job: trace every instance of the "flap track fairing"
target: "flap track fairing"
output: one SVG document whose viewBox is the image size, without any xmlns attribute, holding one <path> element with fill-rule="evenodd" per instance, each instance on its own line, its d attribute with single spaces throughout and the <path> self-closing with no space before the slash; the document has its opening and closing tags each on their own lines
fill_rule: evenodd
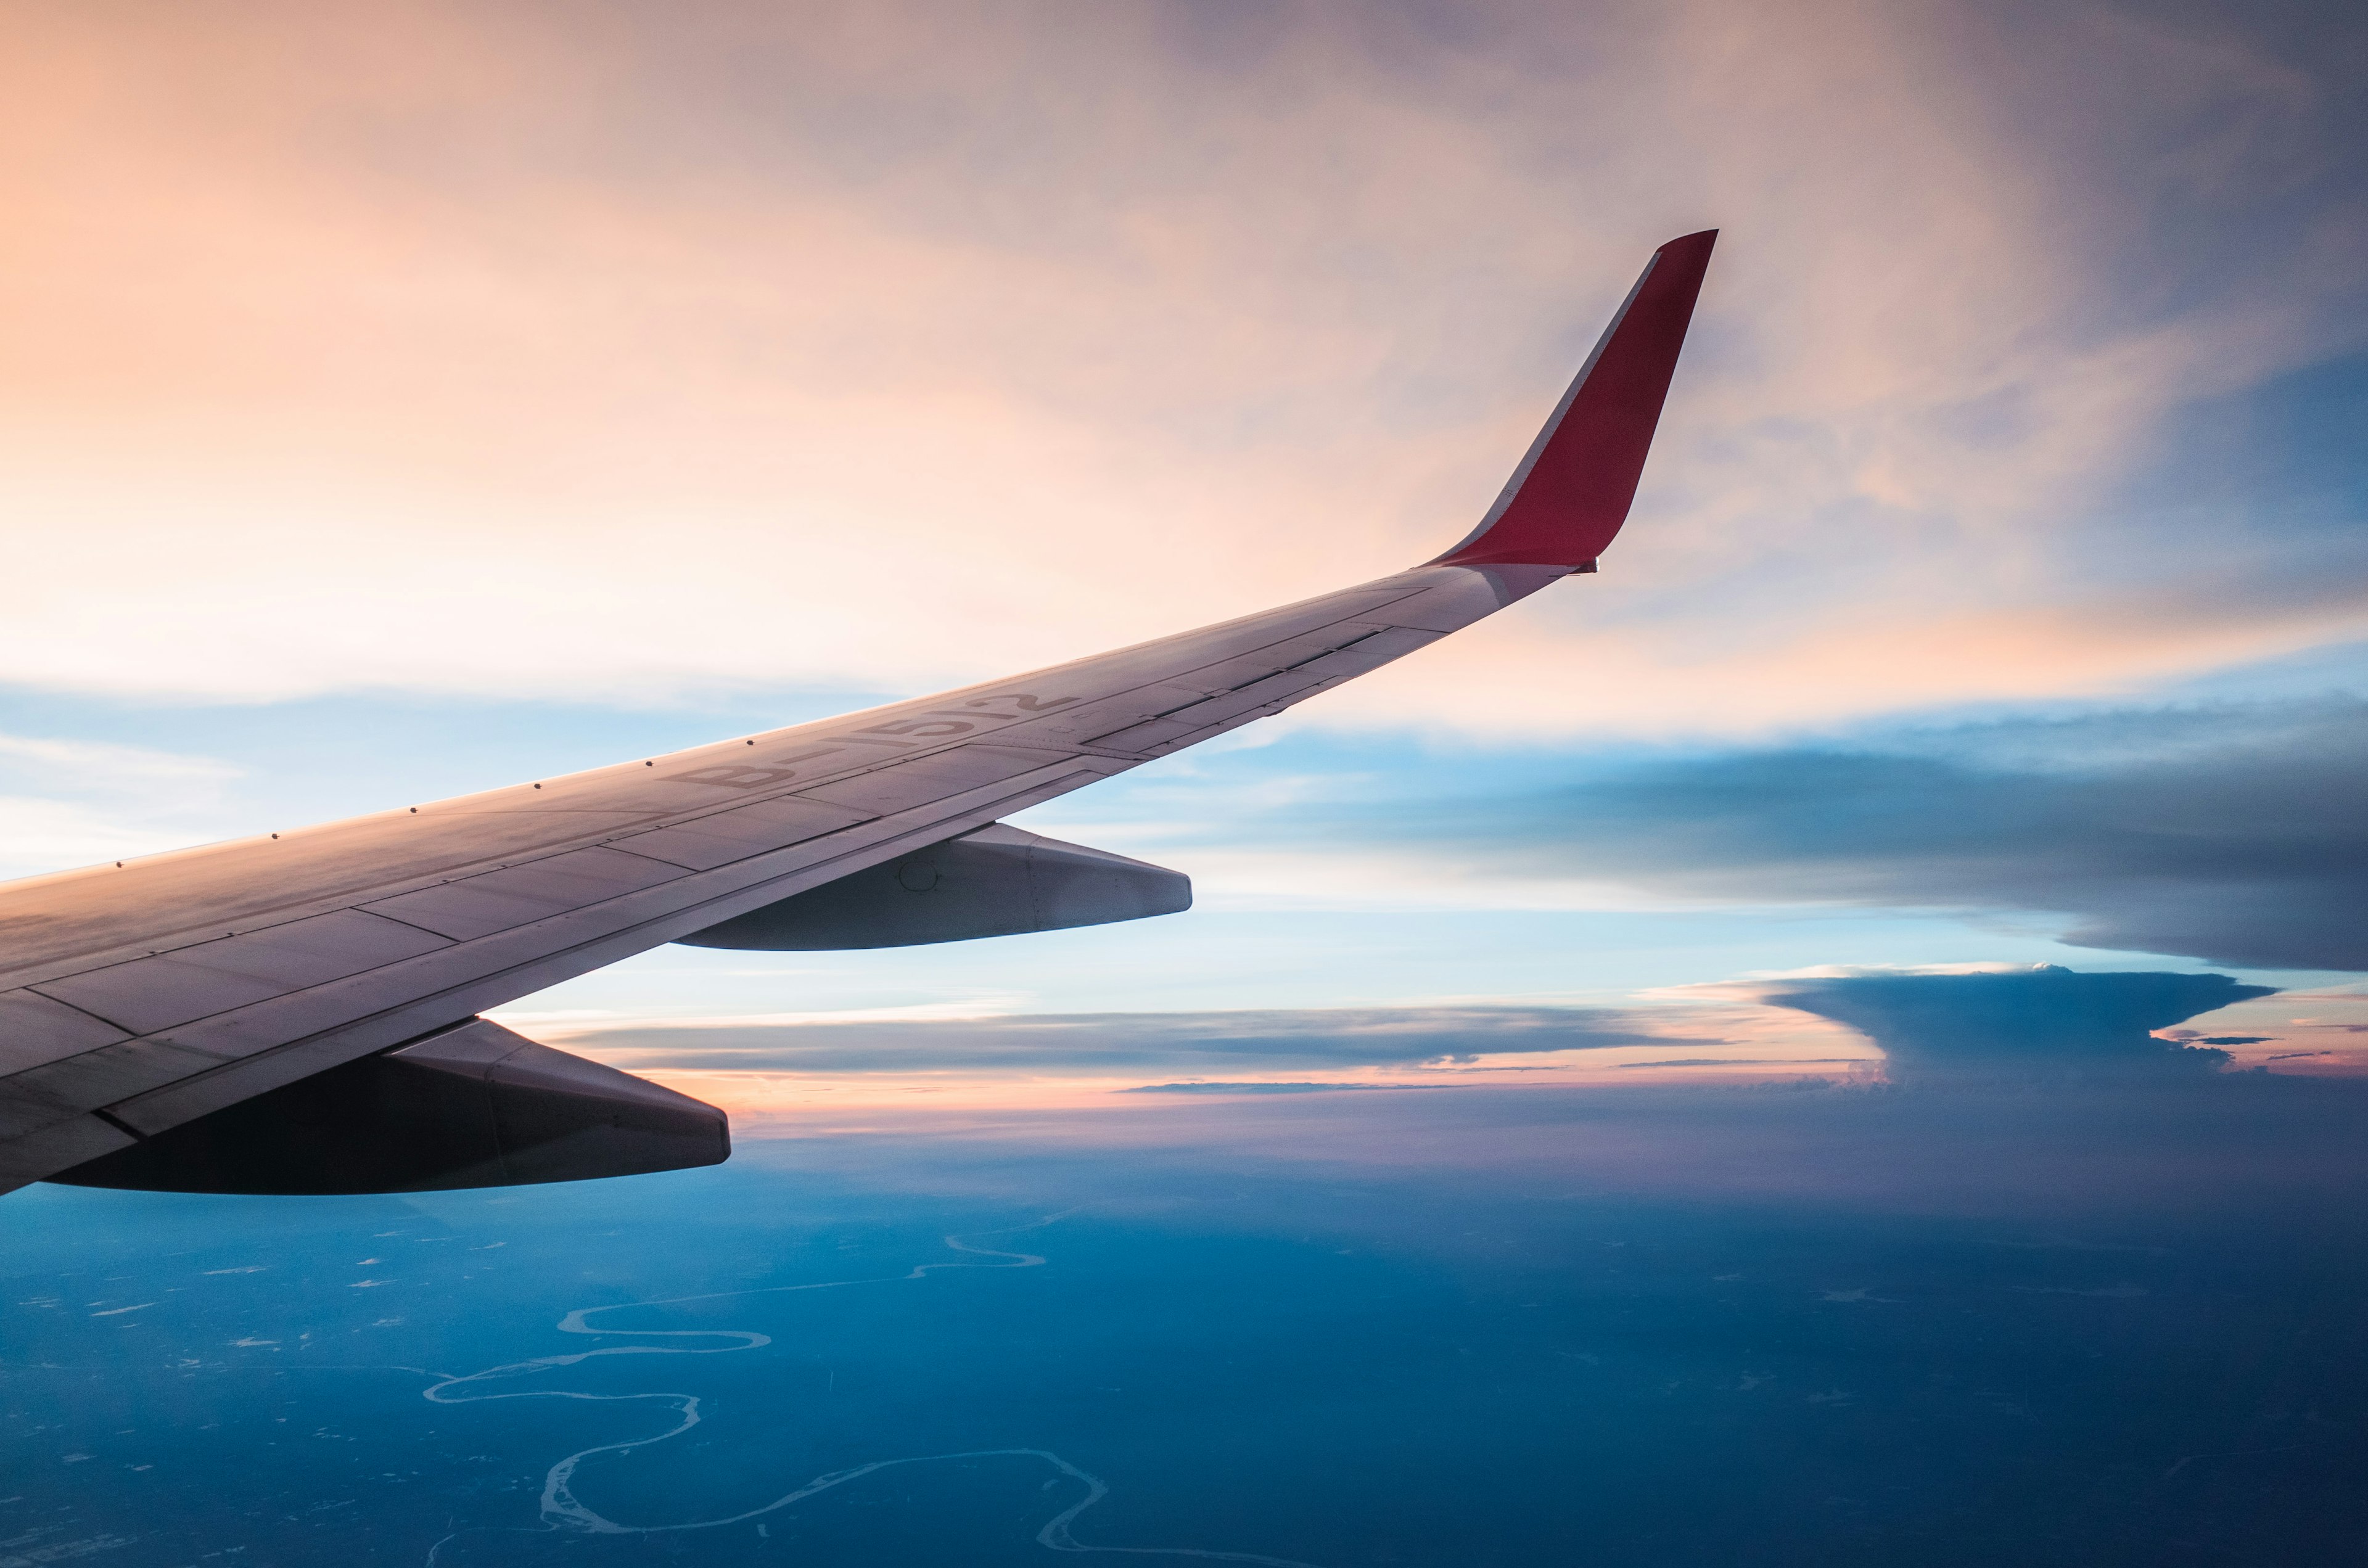
<svg viewBox="0 0 2368 1568">
<path fill-rule="evenodd" d="M 995 824 L 790 897 L 680 939 L 686 945 L 761 950 L 834 950 L 909 946 L 1069 928 L 1182 912 L 1192 903 L 1188 876 L 1137 860 Z"/>
<path fill-rule="evenodd" d="M 484 1019 L 473 1019 L 398 1050 L 370 1056 L 206 1115 L 49 1179 L 65 1184 L 149 1190 L 257 1194 L 345 1194 L 449 1189 L 575 1180 L 721 1164 L 729 1155 L 729 1127 L 723 1111 L 632 1074 L 536 1043 Z"/>
</svg>

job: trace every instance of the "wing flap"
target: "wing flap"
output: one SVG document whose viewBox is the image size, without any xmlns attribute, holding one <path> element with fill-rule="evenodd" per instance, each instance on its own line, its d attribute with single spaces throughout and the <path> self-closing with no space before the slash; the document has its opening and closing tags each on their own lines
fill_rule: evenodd
<svg viewBox="0 0 2368 1568">
<path fill-rule="evenodd" d="M 17 1073 L 130 1038 L 129 1032 L 35 992 L 21 990 L 0 994 L 0 1074 Z"/>
<path fill-rule="evenodd" d="M 450 945 L 443 937 L 359 910 L 344 909 L 43 983 L 36 991 L 138 1035 L 153 1033 L 268 998 L 381 967 Z"/>
<path fill-rule="evenodd" d="M 8 1124 L 30 1131 L 64 1122 L 141 1092 L 199 1077 L 223 1064 L 225 1058 L 165 1039 L 133 1039 L 61 1059 L 9 1078 L 6 1108 Z"/>
</svg>

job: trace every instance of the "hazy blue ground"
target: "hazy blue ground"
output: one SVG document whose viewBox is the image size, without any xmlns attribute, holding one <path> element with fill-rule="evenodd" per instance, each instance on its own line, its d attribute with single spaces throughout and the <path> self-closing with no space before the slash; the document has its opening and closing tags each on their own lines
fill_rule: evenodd
<svg viewBox="0 0 2368 1568">
<path fill-rule="evenodd" d="M 2362 1217 L 2361 1095 L 2345 1084 L 2226 1081 L 2113 1094 L 1456 1090 L 1170 1103 L 746 1146 L 719 1171 L 560 1187 L 403 1199 L 254 1200 L 31 1189 L 0 1201 L 6 1278 L 0 1563 L 585 1563 L 662 1562 L 992 1565 L 1119 1547 L 1325 1564 L 2356 1562 L 2368 1540 L 2368 1221 Z M 820 1477 L 883 1465 L 760 1514 Z"/>
</svg>

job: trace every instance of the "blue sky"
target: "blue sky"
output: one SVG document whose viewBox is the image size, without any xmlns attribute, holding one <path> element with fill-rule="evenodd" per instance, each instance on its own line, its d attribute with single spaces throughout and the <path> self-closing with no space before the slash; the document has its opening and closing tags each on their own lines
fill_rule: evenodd
<svg viewBox="0 0 2368 1568">
<path fill-rule="evenodd" d="M 2368 854 L 2357 781 L 2368 722 L 2366 33 L 2338 6 L 1817 5 L 1786 19 L 1713 3 L 1675 7 L 708 7 L 687 28 L 649 8 L 306 7 L 199 20 L 176 9 L 34 7 L 2 115 L 33 158 L 0 179 L 28 234 L 1 259 L 0 508 L 16 563 L 0 667 L 0 871 L 22 875 L 544 776 L 1020 669 L 1394 570 L 1465 531 L 1652 244 L 1706 222 L 1726 231 L 1637 511 L 1604 570 L 1273 724 L 1027 814 L 1021 824 L 1168 863 L 1196 877 L 1199 909 L 1141 926 L 907 951 L 781 956 L 666 949 L 518 1005 L 556 1028 L 897 1010 L 911 1017 L 1556 1004 L 1700 1017 L 1770 972 L 2000 964 L 2226 972 L 2316 999 L 2253 1004 L 2245 1030 L 2366 1017 Z"/>
</svg>

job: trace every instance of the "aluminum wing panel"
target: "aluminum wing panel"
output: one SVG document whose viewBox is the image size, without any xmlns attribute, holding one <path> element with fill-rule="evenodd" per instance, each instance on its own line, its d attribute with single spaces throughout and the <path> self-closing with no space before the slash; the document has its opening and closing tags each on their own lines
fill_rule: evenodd
<svg viewBox="0 0 2368 1568">
<path fill-rule="evenodd" d="M 763 801 L 620 837 L 614 844 L 627 851 L 695 870 L 710 869 L 771 850 L 801 843 L 872 819 L 877 813 L 825 805 L 791 797 Z"/>
<path fill-rule="evenodd" d="M 48 982 L 33 991 L 137 1035 L 153 1033 L 240 1006 L 370 970 L 448 945 L 448 937 L 358 910 L 344 910 L 305 918 Z"/>
</svg>

